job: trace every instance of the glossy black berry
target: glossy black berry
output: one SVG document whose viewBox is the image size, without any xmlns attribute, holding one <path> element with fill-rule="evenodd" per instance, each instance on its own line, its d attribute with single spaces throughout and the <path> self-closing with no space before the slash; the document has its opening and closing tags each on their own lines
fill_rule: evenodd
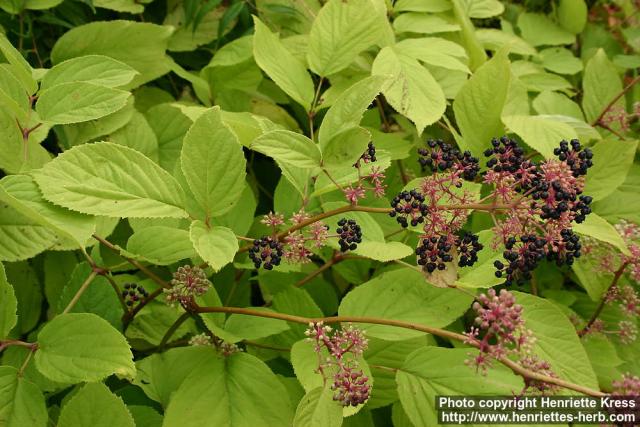
<svg viewBox="0 0 640 427">
<path fill-rule="evenodd" d="M 457 148 L 441 140 L 428 140 L 427 143 L 428 148 L 422 148 L 418 150 L 419 158 L 418 160 L 423 170 L 428 167 L 433 172 L 443 172 L 449 170 L 456 170 L 461 172 L 463 178 L 469 180 L 473 180 L 479 171 L 478 159 L 472 156 L 469 151 L 460 152 Z"/>
<path fill-rule="evenodd" d="M 592 157 L 593 159 L 593 152 L 588 148 L 582 148 L 580 142 L 574 139 L 569 142 L 564 140 L 560 142 L 559 147 L 554 149 L 554 154 L 562 161 L 566 162 L 572 170 L 574 177 L 586 175 L 589 168 L 593 166 Z"/>
<path fill-rule="evenodd" d="M 283 244 L 269 236 L 264 236 L 259 239 L 255 239 L 252 246 L 248 249 L 249 257 L 253 262 L 256 269 L 262 266 L 267 270 L 272 270 L 274 266 L 276 266 L 280 264 L 283 253 Z"/>
<path fill-rule="evenodd" d="M 456 243 L 458 254 L 458 264 L 460 267 L 471 266 L 478 261 L 477 253 L 483 249 L 483 245 L 478 242 L 478 236 L 470 233 L 466 233 L 462 236 L 457 238 Z"/>
<path fill-rule="evenodd" d="M 428 213 L 428 206 L 424 203 L 425 199 L 423 195 L 415 189 L 408 191 L 403 191 L 393 198 L 391 202 L 391 207 L 394 209 L 388 214 L 392 217 L 395 217 L 397 222 L 405 229 L 410 224 L 415 227 L 419 224 L 424 222 L 424 218 Z"/>
<path fill-rule="evenodd" d="M 338 221 L 338 228 L 335 230 L 339 237 L 338 243 L 339 243 L 341 252 L 345 252 L 349 250 L 354 250 L 357 248 L 357 244 L 362 242 L 362 234 L 361 227 L 357 224 L 355 220 L 344 218 Z"/>
<path fill-rule="evenodd" d="M 547 242 L 543 238 L 533 235 L 524 235 L 518 240 L 512 237 L 505 242 L 505 250 L 503 254 L 506 264 L 498 260 L 493 263 L 496 268 L 495 276 L 505 278 L 504 285 L 521 284 L 525 281 L 531 279 L 531 273 L 546 256 L 545 249 Z"/>
<path fill-rule="evenodd" d="M 429 273 L 433 273 L 436 269 L 443 270 L 447 267 L 445 263 L 453 261 L 453 257 L 450 252 L 453 247 L 446 235 L 442 235 L 438 237 L 434 236 L 422 240 L 415 252 L 417 256 L 417 263 L 422 266 L 423 270 Z"/>
</svg>

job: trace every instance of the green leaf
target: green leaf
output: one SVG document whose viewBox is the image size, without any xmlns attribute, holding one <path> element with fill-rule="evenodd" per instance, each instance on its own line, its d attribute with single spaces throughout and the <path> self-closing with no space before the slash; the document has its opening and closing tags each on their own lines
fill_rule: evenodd
<svg viewBox="0 0 640 427">
<path fill-rule="evenodd" d="M 43 297 L 40 279 L 32 265 L 25 261 L 5 264 L 6 274 L 9 282 L 20 285 L 13 287 L 17 301 L 18 323 L 14 329 L 14 333 L 25 334 L 35 328 L 41 318 Z"/>
<path fill-rule="evenodd" d="M 424 38 L 411 38 L 400 41 L 393 48 L 394 51 L 413 58 L 427 64 L 457 71 L 462 71 L 466 73 L 471 73 L 465 62 L 467 56 L 463 47 L 456 43 L 441 38 L 429 37 Z"/>
<path fill-rule="evenodd" d="M 145 117 L 149 125 L 154 132 L 158 142 L 158 154 L 159 164 L 167 171 L 173 172 L 176 162 L 179 161 L 183 138 L 193 122 L 175 106 L 170 104 L 160 104 L 151 108 L 145 113 Z"/>
<path fill-rule="evenodd" d="M 83 248 L 90 239 L 96 228 L 95 218 L 55 206 L 43 199 L 39 189 L 32 177 L 25 175 L 11 175 L 0 180 L 0 199 L 25 216 L 75 242 L 75 248 Z"/>
<path fill-rule="evenodd" d="M 371 0 L 355 0 L 347 2 L 340 0 L 329 0 L 321 9 L 313 22 L 309 36 L 309 43 L 307 58 L 310 69 L 315 73 L 325 77 L 338 72 L 346 68 L 356 59 L 357 55 L 377 42 L 382 37 L 381 26 L 382 16 L 377 14 L 376 8 Z"/>
<path fill-rule="evenodd" d="M 400 242 L 385 242 L 363 241 L 354 252 L 357 255 L 363 256 L 381 262 L 388 262 L 404 258 L 413 254 L 414 250 L 405 244 Z"/>
<path fill-rule="evenodd" d="M 491 249 L 495 235 L 491 230 L 483 230 L 478 233 L 479 241 L 483 246 L 483 250 L 478 253 L 478 260 L 473 266 L 464 268 L 458 269 L 459 276 L 456 285 L 464 287 L 475 288 L 488 288 L 504 282 L 504 280 L 495 276 L 495 272 L 494 261 L 502 259 L 502 252 Z"/>
<path fill-rule="evenodd" d="M 479 374 L 473 368 L 466 365 L 465 361 L 468 357 L 469 349 L 455 349 L 436 347 L 427 347 L 417 350 L 407 356 L 403 366 L 397 371 L 398 393 L 402 407 L 414 426 L 429 426 L 438 424 L 436 405 L 437 396 L 468 395 L 480 396 L 503 395 L 511 395 L 520 393 L 524 386 L 522 379 L 503 366 L 496 366 L 489 370 L 486 376 Z"/>
<path fill-rule="evenodd" d="M 404 268 L 385 273 L 359 286 L 347 294 L 340 305 L 339 314 L 349 316 L 370 316 L 416 323 L 436 327 L 443 327 L 454 321 L 468 308 L 472 298 L 452 289 L 437 288 L 429 284 L 421 273 L 412 269 Z M 367 325 L 363 327 L 369 336 L 392 341 L 402 340 L 424 335 L 422 332 L 382 325 Z"/>
<path fill-rule="evenodd" d="M 620 251 L 626 255 L 630 255 L 628 247 L 614 226 L 593 212 L 586 217 L 585 221 L 579 224 L 574 224 L 573 227 L 574 231 L 580 234 L 588 236 L 600 241 L 608 243 L 620 250 Z"/>
<path fill-rule="evenodd" d="M 238 241 L 233 231 L 228 228 L 219 226 L 214 227 L 210 227 L 201 221 L 197 220 L 192 222 L 189 234 L 194 247 L 197 252 L 208 265 L 212 267 L 214 271 L 219 271 L 223 267 L 232 261 L 236 253 L 239 249 Z"/>
<path fill-rule="evenodd" d="M 0 51 L 9 63 L 10 65 L 9 70 L 21 83 L 29 96 L 35 94 L 38 89 L 38 85 L 36 81 L 33 77 L 33 70 L 26 60 L 17 49 L 14 48 L 4 34 L 0 34 Z"/>
<path fill-rule="evenodd" d="M 484 19 L 493 17 L 502 14 L 505 10 L 504 6 L 500 1 L 496 0 L 472 0 L 470 3 L 468 13 L 470 18 L 479 19 Z"/>
<path fill-rule="evenodd" d="M 36 109 L 42 121 L 52 124 L 66 124 L 82 122 L 93 120 L 106 116 L 119 110 L 125 106 L 130 93 L 125 91 L 106 87 L 86 82 L 71 82 L 57 85 L 45 90 L 38 98 Z"/>
<path fill-rule="evenodd" d="M 564 48 L 556 47 L 542 50 L 540 54 L 542 58 L 542 64 L 546 69 L 559 74 L 563 74 L 572 75 L 582 71 L 583 67 L 582 61 L 573 55 L 570 50 Z"/>
<path fill-rule="evenodd" d="M 16 117 L 21 122 L 27 121 L 28 111 L 31 109 L 29 99 L 20 81 L 10 72 L 8 67 L 2 67 L 0 70 L 0 100 L 2 100 L 1 108 L 5 108 L 8 114 Z"/>
<path fill-rule="evenodd" d="M 128 65 L 109 57 L 101 55 L 88 55 L 67 60 L 56 65 L 46 73 L 42 80 L 40 90 L 44 90 L 60 84 L 74 82 L 85 82 L 107 87 L 114 88 L 125 85 L 131 81 L 139 73 Z"/>
<path fill-rule="evenodd" d="M 303 63 L 293 56 L 280 41 L 277 35 L 273 34 L 266 25 L 256 17 L 254 17 L 255 33 L 253 40 L 253 53 L 256 62 L 279 87 L 307 110 L 311 108 L 314 96 L 314 84 Z"/>
<path fill-rule="evenodd" d="M 51 155 L 39 144 L 39 140 L 35 138 L 35 132 L 31 134 L 26 145 L 25 143 L 22 134 L 17 125 L 15 116 L 0 109 L 0 138 L 2 138 L 2 150 L 0 150 L 0 166 L 6 173 L 23 173 L 41 167 L 51 159 Z M 37 117 L 37 113 L 32 115 Z"/>
<path fill-rule="evenodd" d="M 558 23 L 566 30 L 574 34 L 578 34 L 582 32 L 587 22 L 588 9 L 585 0 L 560 0 L 557 10 Z"/>
<path fill-rule="evenodd" d="M 431 34 L 460 31 L 460 26 L 450 22 L 436 15 L 420 13 L 403 13 L 396 18 L 393 23 L 393 27 L 397 33 L 409 33 Z"/>
<path fill-rule="evenodd" d="M 8 281 L 6 275 L 3 264 L 0 262 L 0 338 L 6 338 L 17 323 L 17 302 L 13 287 Z"/>
<path fill-rule="evenodd" d="M 597 380 L 585 351 L 576 333 L 574 326 L 556 305 L 549 301 L 532 295 L 514 291 L 518 304 L 523 305 L 523 317 L 525 321 L 525 326 L 532 331 L 536 339 L 534 346 L 534 351 L 540 358 L 549 362 L 553 372 L 561 378 L 591 388 L 598 388 Z"/>
<path fill-rule="evenodd" d="M 461 36 L 462 44 L 469 54 L 470 61 L 469 66 L 473 72 L 486 62 L 487 56 L 480 42 L 476 36 L 476 30 L 467 13 L 467 4 L 461 0 L 452 0 L 453 12 L 455 19 L 459 25 L 461 30 Z"/>
<path fill-rule="evenodd" d="M 339 168 L 343 168 L 352 167 L 359 160 L 363 153 L 367 150 L 368 144 L 371 140 L 371 133 L 366 129 L 359 126 L 349 128 L 344 131 L 333 136 L 329 142 L 322 148 L 323 164 L 325 167 L 334 171 Z"/>
<path fill-rule="evenodd" d="M 592 301 L 600 301 L 610 285 L 613 278 L 613 274 L 599 271 L 600 269 L 600 260 L 592 257 L 583 256 L 575 260 L 572 269 L 578 279 L 578 282 L 587 292 Z"/>
<path fill-rule="evenodd" d="M 523 38 L 534 46 L 547 45 L 564 45 L 573 43 L 576 40 L 574 34 L 560 27 L 546 16 L 541 14 L 533 13 L 522 13 L 518 18 L 518 27 L 520 28 Z"/>
<path fill-rule="evenodd" d="M 316 388 L 306 394 L 299 403 L 295 415 L 293 425 L 295 427 L 341 427 L 343 420 L 342 409 L 340 405 L 333 400 L 333 393 L 329 386 Z"/>
<path fill-rule="evenodd" d="M 537 113 L 543 115 L 560 115 L 572 117 L 579 120 L 584 120 L 584 115 L 579 105 L 567 97 L 566 95 L 550 91 L 543 91 L 534 99 L 532 104 Z M 593 170 L 592 168 L 589 172 L 590 176 Z"/>
<path fill-rule="evenodd" d="M 192 372 L 205 371 L 216 368 L 218 364 L 216 352 L 213 347 L 197 346 L 193 347 L 185 347 L 173 348 L 161 353 L 156 353 L 137 362 L 137 375 L 133 383 L 141 388 L 148 397 L 158 402 L 165 408 L 169 403 L 172 395 Z"/>
<path fill-rule="evenodd" d="M 36 427 L 44 427 L 47 425 L 48 417 L 44 396 L 38 387 L 29 381 L 18 375 L 18 369 L 7 366 L 0 366 L 0 425 L 11 427 L 21 427 L 25 426 Z"/>
<path fill-rule="evenodd" d="M 634 164 L 631 168 L 624 183 L 618 187 L 615 191 L 605 198 L 593 204 L 593 210 L 599 215 L 613 222 L 617 222 L 621 219 L 640 223 L 640 195 L 637 190 L 640 185 L 640 167 Z"/>
<path fill-rule="evenodd" d="M 526 144 L 541 154 L 546 158 L 554 158 L 553 151 L 558 145 L 561 140 L 569 140 L 578 138 L 576 131 L 568 124 L 556 121 L 540 116 L 533 116 L 516 115 L 512 116 L 503 116 L 503 121 L 510 131 L 521 137 Z"/>
<path fill-rule="evenodd" d="M 157 163 L 159 160 L 159 149 L 157 137 L 142 113 L 135 111 L 128 122 L 117 130 L 109 135 L 108 141 L 121 145 L 129 147 L 138 151 Z"/>
<path fill-rule="evenodd" d="M 166 226 L 151 226 L 135 232 L 127 242 L 127 253 L 136 254 L 138 258 L 151 262 L 157 265 L 169 265 L 184 259 L 196 258 L 196 253 L 190 239 L 188 231 Z"/>
<path fill-rule="evenodd" d="M 503 134 L 504 130 L 501 120 L 501 115 L 507 96 L 511 73 L 506 51 L 501 50 L 489 61 L 478 69 L 462 88 L 456 97 L 453 106 L 456 120 L 463 137 L 462 146 L 474 153 L 482 153 L 489 145 L 492 138 Z"/>
<path fill-rule="evenodd" d="M 622 91 L 622 83 L 615 65 L 611 63 L 603 49 L 599 49 L 593 57 L 587 62 L 582 83 L 583 92 L 582 105 L 586 117 L 589 122 L 596 120 L 609 103 Z M 624 107 L 624 96 L 613 105 L 613 107 Z"/>
<path fill-rule="evenodd" d="M 397 52 L 392 47 L 385 47 L 379 53 L 372 66 L 372 75 L 389 75 L 393 77 L 383 88 L 383 93 L 389 104 L 412 121 L 416 126 L 419 135 L 425 127 L 437 121 L 445 111 L 446 105 L 446 100 L 441 88 L 428 70 L 415 59 Z"/>
<path fill-rule="evenodd" d="M 195 121 L 185 136 L 180 159 L 182 171 L 196 200 L 205 212 L 206 219 L 212 216 L 217 216 L 229 211 L 238 200 L 245 185 L 245 176 L 246 162 L 242 148 L 236 136 L 227 126 L 223 124 L 219 107 L 215 107 L 208 110 Z"/>
<path fill-rule="evenodd" d="M 101 383 L 85 384 L 62 408 L 58 421 L 57 426 L 62 427 L 84 427 L 88 426 L 99 427 L 121 426 L 124 427 L 135 427 L 134 421 L 122 399 L 111 392 L 108 387 Z"/>
<path fill-rule="evenodd" d="M 588 171 L 584 193 L 590 196 L 595 200 L 600 200 L 605 198 L 611 194 L 619 187 L 623 184 L 632 166 L 638 143 L 638 141 L 626 141 L 615 139 L 600 141 L 592 147 L 594 158 L 594 165 Z"/>
<path fill-rule="evenodd" d="M 169 38 L 173 31 L 172 27 L 140 22 L 121 20 L 94 22 L 76 27 L 67 32 L 58 39 L 51 52 L 51 60 L 55 65 L 71 58 L 94 54 L 107 56 L 129 65 L 140 73 L 127 87 L 135 87 L 164 75 L 170 70 L 170 64 L 165 53 Z"/>
<path fill-rule="evenodd" d="M 321 166 L 321 153 L 316 144 L 308 138 L 298 133 L 285 130 L 275 130 L 266 133 L 254 140 L 250 145 L 250 149 L 266 155 L 281 163 L 285 163 L 295 167 L 314 169 L 315 168 Z"/>
<path fill-rule="evenodd" d="M 124 146 L 106 142 L 100 142 L 75 147 L 65 152 L 33 174 L 43 194 L 44 198 L 53 203 L 82 213 L 113 217 L 172 217 L 179 218 L 187 215 L 183 209 L 184 203 L 184 193 L 176 181 L 164 170 L 140 153 Z"/>
<path fill-rule="evenodd" d="M 225 341 L 238 342 L 244 340 L 255 340 L 277 334 L 286 331 L 290 329 L 286 321 L 276 319 L 264 318 L 239 314 L 232 314 L 227 320 L 224 327 L 225 336 L 223 337 Z M 272 310 L 264 308 L 260 311 L 274 312 Z"/>
<path fill-rule="evenodd" d="M 208 425 L 222 425 L 232 427 L 281 426 L 292 425 L 293 411 L 288 398 L 282 398 L 288 394 L 283 385 L 265 364 L 253 356 L 243 353 L 237 353 L 225 359 L 217 357 L 208 369 L 194 371 L 175 392 L 165 413 L 164 427 L 186 427 Z M 184 417 L 187 412 L 190 417 Z"/>
<path fill-rule="evenodd" d="M 501 30 L 493 29 L 478 29 L 475 34 L 486 50 L 498 51 L 504 47 L 511 53 L 528 56 L 532 56 L 537 54 L 536 50 L 527 42 L 515 35 Z"/>
<path fill-rule="evenodd" d="M 54 246 L 58 241 L 53 231 L 39 224 L 35 221 L 25 216 L 4 202 L 0 202 L 0 208 L 2 212 L 0 216 L 0 253 L 0 261 L 18 261 L 30 258 Z"/>
<path fill-rule="evenodd" d="M 40 372 L 53 381 L 76 383 L 85 381 L 96 382 L 112 374 L 124 377 L 134 378 L 136 373 L 132 354 L 125 337 L 107 322 L 96 315 L 85 313 L 70 313 L 57 316 L 43 327 L 38 334 L 38 341 L 39 347 L 35 357 L 36 366 Z"/>
</svg>

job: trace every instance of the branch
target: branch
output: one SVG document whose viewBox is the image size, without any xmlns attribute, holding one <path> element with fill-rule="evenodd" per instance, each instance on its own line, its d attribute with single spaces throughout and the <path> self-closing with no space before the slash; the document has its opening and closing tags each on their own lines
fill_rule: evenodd
<svg viewBox="0 0 640 427">
<path fill-rule="evenodd" d="M 592 126 L 597 126 L 601 125 L 602 120 L 609 110 L 613 107 L 615 103 L 627 93 L 634 85 L 640 81 L 640 76 L 637 76 L 619 93 L 609 102 L 597 118 L 592 122 Z"/>
<path fill-rule="evenodd" d="M 629 262 L 625 261 L 621 265 L 615 273 L 613 279 L 611 283 L 603 295 L 601 300 L 596 309 L 587 323 L 579 332 L 578 330 L 578 336 L 582 337 L 586 334 L 598 318 L 604 308 L 606 304 L 607 295 L 611 289 L 615 287 L 623 273 Z"/>
<path fill-rule="evenodd" d="M 180 317 L 178 317 L 166 332 L 161 341 L 158 347 L 161 352 L 163 348 L 164 349 L 169 340 L 177 330 L 192 314 L 188 312 L 184 312 Z"/>
<path fill-rule="evenodd" d="M 306 324 L 322 322 L 327 324 L 344 322 L 376 324 L 415 330 L 458 341 L 467 342 L 467 336 L 438 328 L 431 327 L 415 323 L 405 322 L 397 320 L 372 317 L 346 316 L 336 316 L 320 318 L 311 318 L 274 312 L 261 311 L 249 308 L 231 307 L 207 307 L 193 306 L 194 311 L 201 313 L 231 313 L 278 319 L 296 323 Z M 595 397 L 605 396 L 605 393 L 560 379 L 540 374 L 526 369 L 510 359 L 504 357 L 497 360 L 508 367 L 516 374 L 526 378 L 556 385 Z"/>
</svg>

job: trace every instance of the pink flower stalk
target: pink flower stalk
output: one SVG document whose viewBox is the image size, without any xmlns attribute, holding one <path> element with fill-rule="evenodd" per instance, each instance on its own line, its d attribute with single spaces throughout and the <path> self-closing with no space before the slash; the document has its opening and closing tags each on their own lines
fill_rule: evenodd
<svg viewBox="0 0 640 427">
<path fill-rule="evenodd" d="M 619 380 L 614 380 L 612 383 L 613 388 L 612 395 L 617 396 L 640 396 L 640 377 L 633 375 L 629 373 L 625 373 Z"/>
<path fill-rule="evenodd" d="M 351 185 L 343 189 L 345 197 L 349 203 L 353 205 L 357 205 L 359 199 L 364 199 L 366 196 L 366 191 L 360 183 L 355 186 Z"/>
</svg>

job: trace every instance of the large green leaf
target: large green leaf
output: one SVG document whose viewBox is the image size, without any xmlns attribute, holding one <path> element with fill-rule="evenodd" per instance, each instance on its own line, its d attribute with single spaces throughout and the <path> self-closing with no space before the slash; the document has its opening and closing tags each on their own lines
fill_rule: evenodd
<svg viewBox="0 0 640 427">
<path fill-rule="evenodd" d="M 166 58 L 165 53 L 169 38 L 173 31 L 172 27 L 140 22 L 120 20 L 94 22 L 75 27 L 58 39 L 51 52 L 52 63 L 57 64 L 71 58 L 93 54 L 108 56 L 129 65 L 140 73 L 128 86 L 134 87 L 157 78 L 168 72 L 170 68 L 170 62 Z"/>
<path fill-rule="evenodd" d="M 184 194 L 177 182 L 165 171 L 151 160 L 135 150 L 116 144 L 105 142 L 76 146 L 65 152 L 33 174 L 45 198 L 52 203 L 83 213 L 113 217 L 184 217 L 187 213 L 183 210 L 184 202 Z"/>
<path fill-rule="evenodd" d="M 96 230 L 95 218 L 65 209 L 54 205 L 44 200 L 38 187 L 32 177 L 25 175 L 11 175 L 0 180 L 0 199 L 28 218 L 43 226 L 47 227 L 66 238 L 73 240 L 76 248 L 83 248 Z"/>
<path fill-rule="evenodd" d="M 495 250 L 492 247 L 495 236 L 491 230 L 483 230 L 478 233 L 479 238 L 479 242 L 483 245 L 483 249 L 478 254 L 478 260 L 473 266 L 458 269 L 458 278 L 455 285 L 473 288 L 488 288 L 502 283 L 504 280 L 495 276 L 495 272 L 494 261 L 502 259 L 502 255 L 501 251 Z"/>
<path fill-rule="evenodd" d="M 518 18 L 518 26 L 522 33 L 522 37 L 534 46 L 547 45 L 562 45 L 574 43 L 575 35 L 559 26 L 546 16 L 541 14 L 533 13 L 522 13 Z"/>
<path fill-rule="evenodd" d="M 188 231 L 176 228 L 163 226 L 150 226 L 135 232 L 129 239 L 127 243 L 127 252 L 134 254 L 143 259 L 158 265 L 169 265 L 181 260 L 195 257 L 196 253 L 190 239 Z"/>
<path fill-rule="evenodd" d="M 394 20 L 393 25 L 394 28 L 397 33 L 404 33 L 409 32 L 413 33 L 430 34 L 452 32 L 456 32 L 460 30 L 460 26 L 457 24 L 444 19 L 438 15 L 422 13 L 403 13 Z"/>
<path fill-rule="evenodd" d="M 226 358 L 216 358 L 206 370 L 194 370 L 174 393 L 165 414 L 163 427 L 186 427 L 208 425 L 222 425 L 232 427 L 266 427 L 292 425 L 293 413 L 289 399 L 283 398 L 287 393 L 283 385 L 266 365 L 256 357 L 243 353 L 238 353 Z M 185 413 L 189 413 L 189 417 L 185 417 Z"/>
<path fill-rule="evenodd" d="M 614 226 L 593 212 L 586 217 L 585 221 L 579 224 L 575 224 L 573 228 L 577 233 L 588 236 L 600 241 L 605 242 L 610 244 L 625 254 L 630 255 L 628 247 Z"/>
<path fill-rule="evenodd" d="M 398 385 L 398 394 L 403 408 L 414 426 L 429 426 L 438 424 L 436 405 L 437 396 L 464 396 L 511 395 L 520 393 L 523 388 L 523 381 L 506 368 L 501 366 L 497 366 L 488 371 L 486 376 L 480 374 L 465 364 L 469 351 L 468 349 L 452 349 L 437 347 L 427 347 L 417 350 L 407 356 L 403 366 L 397 371 L 396 378 Z"/>
<path fill-rule="evenodd" d="M 607 139 L 599 142 L 592 147 L 594 158 L 594 165 L 588 171 L 584 193 L 590 196 L 595 200 L 601 200 L 613 193 L 617 188 L 623 184 L 632 165 L 637 147 L 639 141 L 624 141 L 616 139 Z"/>
<path fill-rule="evenodd" d="M 43 91 L 39 97 L 36 105 L 36 109 L 42 121 L 52 124 L 66 124 L 83 122 L 100 118 L 116 112 L 125 106 L 130 93 L 122 90 L 110 88 L 87 82 L 70 82 L 57 85 Z"/>
<path fill-rule="evenodd" d="M 3 212 L 0 216 L 0 261 L 18 261 L 30 258 L 45 250 L 53 247 L 58 241 L 54 232 L 22 214 L 4 202 L 0 202 L 0 208 Z"/>
<path fill-rule="evenodd" d="M 107 322 L 96 315 L 85 313 L 69 313 L 57 316 L 43 327 L 38 334 L 38 343 L 39 347 L 35 357 L 36 366 L 43 375 L 54 381 L 76 383 L 85 381 L 92 382 L 99 381 L 113 373 L 123 377 L 134 378 L 136 373 L 132 354 L 125 337 Z"/>
<path fill-rule="evenodd" d="M 156 135 L 143 114 L 135 111 L 127 123 L 108 136 L 108 141 L 112 142 L 132 148 L 140 152 L 155 162 L 159 162 L 159 147 Z"/>
<path fill-rule="evenodd" d="M 451 70 L 462 71 L 466 73 L 471 73 L 464 61 L 467 59 L 467 55 L 463 47 L 456 43 L 440 38 L 428 37 L 426 38 L 411 38 L 400 41 L 393 47 L 394 51 L 411 57 L 427 64 L 444 68 Z"/>
<path fill-rule="evenodd" d="M 29 64 L 19 51 L 13 47 L 5 35 L 3 33 L 0 37 L 0 51 L 9 63 L 10 64 L 9 69 L 14 76 L 20 81 L 25 90 L 29 95 L 33 95 L 38 89 L 38 85 L 33 76 L 33 70 Z"/>
<path fill-rule="evenodd" d="M 637 190 L 640 185 L 640 166 L 634 164 L 630 169 L 626 179 L 624 183 L 618 187 L 615 191 L 605 198 L 593 204 L 593 208 L 596 213 L 612 222 L 617 222 L 622 219 L 640 224 L 640 195 Z"/>
<path fill-rule="evenodd" d="M 316 144 L 308 138 L 298 133 L 285 130 L 275 130 L 266 133 L 256 139 L 251 143 L 250 148 L 255 151 L 262 153 L 272 158 L 280 163 L 285 163 L 295 167 L 314 169 L 321 166 L 321 153 Z"/>
<path fill-rule="evenodd" d="M 224 328 L 224 337 L 225 341 L 238 342 L 244 340 L 254 340 L 274 335 L 286 331 L 290 329 L 286 321 L 275 319 L 264 318 L 239 314 L 232 314 L 225 323 Z M 264 308 L 263 311 L 271 311 L 270 309 Z"/>
<path fill-rule="evenodd" d="M 3 264 L 0 262 L 0 338 L 6 338 L 17 322 L 17 302 L 13 287 L 8 281 L 6 275 Z"/>
<path fill-rule="evenodd" d="M 46 427 L 48 419 L 44 396 L 38 387 L 18 374 L 18 369 L 7 366 L 0 366 L 0 425 L 10 427 Z"/>
<path fill-rule="evenodd" d="M 398 52 L 394 48 L 386 47 L 379 52 L 372 66 L 372 75 L 389 75 L 393 77 L 382 90 L 386 100 L 399 112 L 411 120 L 416 126 L 419 135 L 425 127 L 437 121 L 445 111 L 446 105 L 445 96 L 441 88 L 428 70 L 419 63 L 416 59 Z"/>
<path fill-rule="evenodd" d="M 569 140 L 578 138 L 576 131 L 568 124 L 552 120 L 542 116 L 512 115 L 514 116 L 505 116 L 501 119 L 511 132 L 515 133 L 523 139 L 526 144 L 541 154 L 546 158 L 554 158 L 553 150 L 556 148 L 561 140 Z"/>
<path fill-rule="evenodd" d="M 333 393 L 329 386 L 316 388 L 305 395 L 299 403 L 297 407 L 293 424 L 294 427 L 341 427 L 343 420 L 342 409 L 340 405 L 333 400 Z"/>
<path fill-rule="evenodd" d="M 549 301 L 532 295 L 514 291 L 518 304 L 523 305 L 523 317 L 525 321 L 525 326 L 532 331 L 536 339 L 533 351 L 542 359 L 547 361 L 556 375 L 563 379 L 588 387 L 597 389 L 598 385 L 596 377 L 586 353 L 576 333 L 575 327 L 566 316 L 556 305 Z"/>
<path fill-rule="evenodd" d="M 454 101 L 453 108 L 456 120 L 463 137 L 462 145 L 476 155 L 482 153 L 489 145 L 492 138 L 502 135 L 504 130 L 501 120 L 501 116 L 507 95 L 511 73 L 506 51 L 501 50 L 489 61 L 476 70 L 474 74 L 470 79 L 461 89 Z"/>
<path fill-rule="evenodd" d="M 222 121 L 219 107 L 213 107 L 197 118 L 185 136 L 180 159 L 182 171 L 197 202 L 205 212 L 206 218 L 200 218 L 205 220 L 212 216 L 217 216 L 229 211 L 238 200 L 245 185 L 245 174 L 246 163 L 242 147 L 239 143 L 237 137 Z"/>
<path fill-rule="evenodd" d="M 589 122 L 593 122 L 603 112 L 605 108 L 622 90 L 622 83 L 616 67 L 607 57 L 606 53 L 603 49 L 599 49 L 586 65 L 582 82 L 583 93 L 582 102 L 582 106 L 586 117 Z M 620 98 L 613 106 L 619 107 L 624 106 L 624 98 Z"/>
<path fill-rule="evenodd" d="M 382 274 L 350 291 L 340 305 L 339 314 L 346 316 L 367 316 L 411 322 L 434 327 L 443 327 L 451 323 L 467 310 L 473 298 L 456 290 L 439 288 L 429 284 L 421 273 L 412 269 L 404 268 Z M 365 325 L 364 328 L 370 336 L 382 339 L 395 341 L 408 339 L 425 334 L 421 332 L 382 325 Z"/>
<path fill-rule="evenodd" d="M 16 116 L 0 109 L 0 136 L 2 143 L 0 153 L 0 168 L 7 173 L 24 173 L 42 166 L 51 159 L 51 155 L 39 144 L 40 140 L 36 139 L 34 134 L 30 135 L 26 144 L 25 144 L 22 133 L 16 122 Z"/>
<path fill-rule="evenodd" d="M 564 29 L 574 34 L 578 34 L 582 32 L 587 22 L 588 8 L 585 0 L 560 0 L 557 10 L 557 15 L 559 23 Z"/>
<path fill-rule="evenodd" d="M 382 16 L 377 13 L 377 9 L 371 0 L 355 0 L 346 2 L 341 0 L 330 0 L 322 8 L 313 22 L 309 36 L 309 46 L 307 54 L 307 59 L 311 70 L 321 76 L 328 76 L 342 70 L 350 65 L 359 53 L 376 43 L 382 37 L 381 28 Z"/>
<path fill-rule="evenodd" d="M 46 73 L 41 83 L 41 91 L 60 84 L 72 82 L 86 82 L 107 87 L 119 87 L 127 84 L 139 73 L 128 65 L 107 56 L 101 55 L 88 55 L 67 60 L 56 65 Z"/>
<path fill-rule="evenodd" d="M 314 95 L 314 87 L 313 82 L 303 63 L 293 56 L 281 42 L 277 35 L 273 34 L 265 24 L 254 16 L 255 34 L 253 38 L 253 53 L 256 62 L 277 85 L 297 102 L 302 105 L 305 109 L 309 110 L 313 101 Z"/>
<path fill-rule="evenodd" d="M 151 108 L 145 113 L 145 117 L 149 125 L 155 134 L 158 142 L 158 160 L 160 165 L 166 170 L 172 172 L 176 163 L 179 162 L 183 138 L 193 122 L 175 106 L 170 104 L 160 104 Z"/>
<path fill-rule="evenodd" d="M 233 260 L 236 253 L 239 249 L 238 241 L 233 231 L 228 228 L 220 226 L 210 227 L 202 221 L 197 220 L 192 222 L 189 233 L 192 244 L 197 252 L 208 265 L 212 267 L 214 271 L 218 271 Z"/>
<path fill-rule="evenodd" d="M 63 406 L 59 416 L 57 426 L 62 427 L 108 427 L 112 426 L 135 427 L 134 421 L 122 399 L 111 392 L 108 387 L 101 383 L 91 383 L 85 385 Z"/>
</svg>

